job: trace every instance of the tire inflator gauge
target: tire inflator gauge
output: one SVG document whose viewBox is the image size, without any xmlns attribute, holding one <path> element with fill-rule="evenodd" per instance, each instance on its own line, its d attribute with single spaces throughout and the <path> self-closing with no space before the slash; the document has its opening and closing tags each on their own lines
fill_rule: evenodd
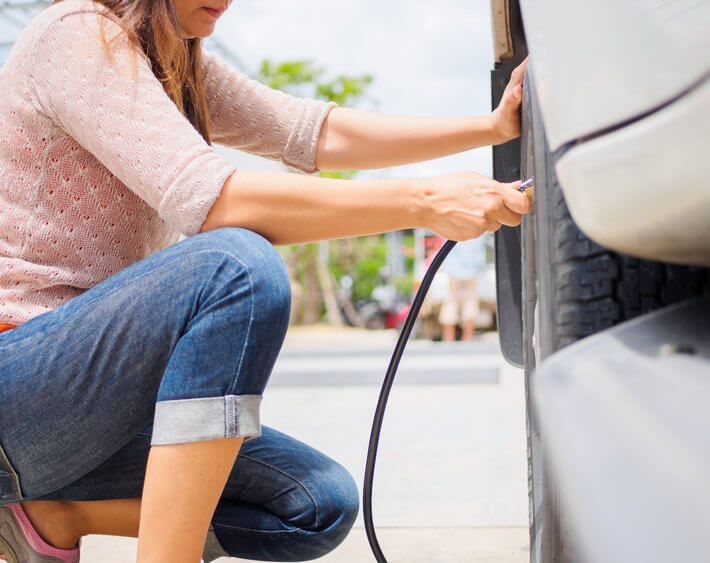
<svg viewBox="0 0 710 563">
<path fill-rule="evenodd" d="M 378 446 L 381 429 L 387 402 L 402 355 L 427 292 L 438 269 L 458 241 L 447 240 L 436 254 L 425 274 L 412 303 L 410 310 L 404 323 L 391 358 L 381 389 L 373 421 L 368 448 L 363 489 L 363 512 L 366 534 L 373 554 L 378 563 L 387 563 L 376 536 L 376 532 L 373 520 L 372 497 L 374 473 Z M 532 202 L 534 197 L 534 178 L 530 178 L 518 186 L 517 190 L 527 196 Z"/>
<path fill-rule="evenodd" d="M 532 202 L 534 198 L 534 178 L 531 178 L 522 183 L 517 187 L 518 191 L 525 194 L 530 200 Z"/>
</svg>

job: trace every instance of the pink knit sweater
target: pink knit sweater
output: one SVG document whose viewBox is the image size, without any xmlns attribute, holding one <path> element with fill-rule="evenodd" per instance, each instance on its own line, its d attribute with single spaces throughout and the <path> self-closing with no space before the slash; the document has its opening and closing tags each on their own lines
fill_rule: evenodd
<svg viewBox="0 0 710 563">
<path fill-rule="evenodd" d="M 234 166 L 216 154 L 167 96 L 142 52 L 137 53 L 135 74 L 131 76 L 130 45 L 116 23 L 95 11 L 100 7 L 90 0 L 65 0 L 44 10 L 25 28 L 0 73 L 0 321 L 16 325 L 58 306 L 125 267 L 177 241 L 180 233 L 189 236 L 197 233 Z M 206 52 L 203 61 L 214 142 L 280 161 L 304 173 L 315 173 L 315 153 L 320 129 L 328 113 L 337 103 L 289 95 L 248 78 L 214 55 Z M 112 47 L 113 62 L 109 59 L 98 34 L 102 20 Z"/>
</svg>

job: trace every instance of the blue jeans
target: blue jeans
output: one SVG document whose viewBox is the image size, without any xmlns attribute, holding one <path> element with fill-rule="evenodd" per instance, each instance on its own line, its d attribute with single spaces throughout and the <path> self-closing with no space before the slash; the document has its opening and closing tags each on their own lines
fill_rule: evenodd
<svg viewBox="0 0 710 563">
<path fill-rule="evenodd" d="M 318 558 L 336 547 L 351 529 L 359 508 L 358 489 L 351 476 L 338 462 L 297 440 L 259 423 L 260 401 L 286 333 L 290 312 L 290 283 L 282 258 L 266 238 L 246 229 L 227 227 L 194 235 L 135 263 L 60 306 L 0 335 L 0 504 L 33 499 L 93 500 L 141 497 L 147 455 L 151 446 L 242 436 L 245 440 L 212 519 L 204 557 L 229 556 L 268 561 L 303 561 Z"/>
</svg>

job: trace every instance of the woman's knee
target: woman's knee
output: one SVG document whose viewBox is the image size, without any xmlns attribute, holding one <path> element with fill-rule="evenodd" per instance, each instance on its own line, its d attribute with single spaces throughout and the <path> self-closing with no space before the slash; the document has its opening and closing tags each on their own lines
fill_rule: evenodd
<svg viewBox="0 0 710 563">
<path fill-rule="evenodd" d="M 358 488 L 351 474 L 340 464 L 332 460 L 327 467 L 321 468 L 314 473 L 314 480 L 317 484 L 317 488 L 310 490 L 315 503 L 315 520 L 314 525 L 307 528 L 318 540 L 311 544 L 312 551 L 310 558 L 321 557 L 334 549 L 346 538 L 355 522 L 359 509 L 359 493 Z"/>
<path fill-rule="evenodd" d="M 208 251 L 205 256 L 207 260 L 215 253 L 233 265 L 239 273 L 248 282 L 250 297 L 256 301 L 254 312 L 258 319 L 270 323 L 279 318 L 287 323 L 291 304 L 291 285 L 287 269 L 281 256 L 274 246 L 263 236 L 253 231 L 238 227 L 222 227 L 194 235 L 199 247 Z M 232 276 L 232 280 L 240 279 L 239 276 Z"/>
</svg>

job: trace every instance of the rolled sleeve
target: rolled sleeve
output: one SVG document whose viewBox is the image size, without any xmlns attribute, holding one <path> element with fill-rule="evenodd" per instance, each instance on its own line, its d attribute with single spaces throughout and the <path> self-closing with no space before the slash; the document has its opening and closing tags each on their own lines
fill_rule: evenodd
<svg viewBox="0 0 710 563">
<path fill-rule="evenodd" d="M 187 237 L 198 233 L 207 216 L 214 202 L 220 194 L 224 184 L 237 168 L 211 152 L 207 152 L 203 155 L 192 159 L 171 184 L 162 197 L 157 209 L 160 216 L 167 222 L 173 225 Z"/>
<path fill-rule="evenodd" d="M 339 106 L 335 101 L 326 102 L 321 100 L 307 99 L 306 98 L 283 151 L 282 158 L 283 162 L 306 173 L 313 173 L 318 171 L 316 164 L 316 154 L 322 127 L 329 113 L 333 108 Z"/>
<path fill-rule="evenodd" d="M 337 102 L 297 96 L 275 89 L 247 76 L 238 70 L 229 66 L 223 59 L 214 53 L 205 50 L 203 54 L 203 69 L 214 142 L 273 160 L 279 160 L 284 164 L 305 173 L 316 173 L 316 152 L 323 124 L 331 110 L 339 106 Z"/>
</svg>

